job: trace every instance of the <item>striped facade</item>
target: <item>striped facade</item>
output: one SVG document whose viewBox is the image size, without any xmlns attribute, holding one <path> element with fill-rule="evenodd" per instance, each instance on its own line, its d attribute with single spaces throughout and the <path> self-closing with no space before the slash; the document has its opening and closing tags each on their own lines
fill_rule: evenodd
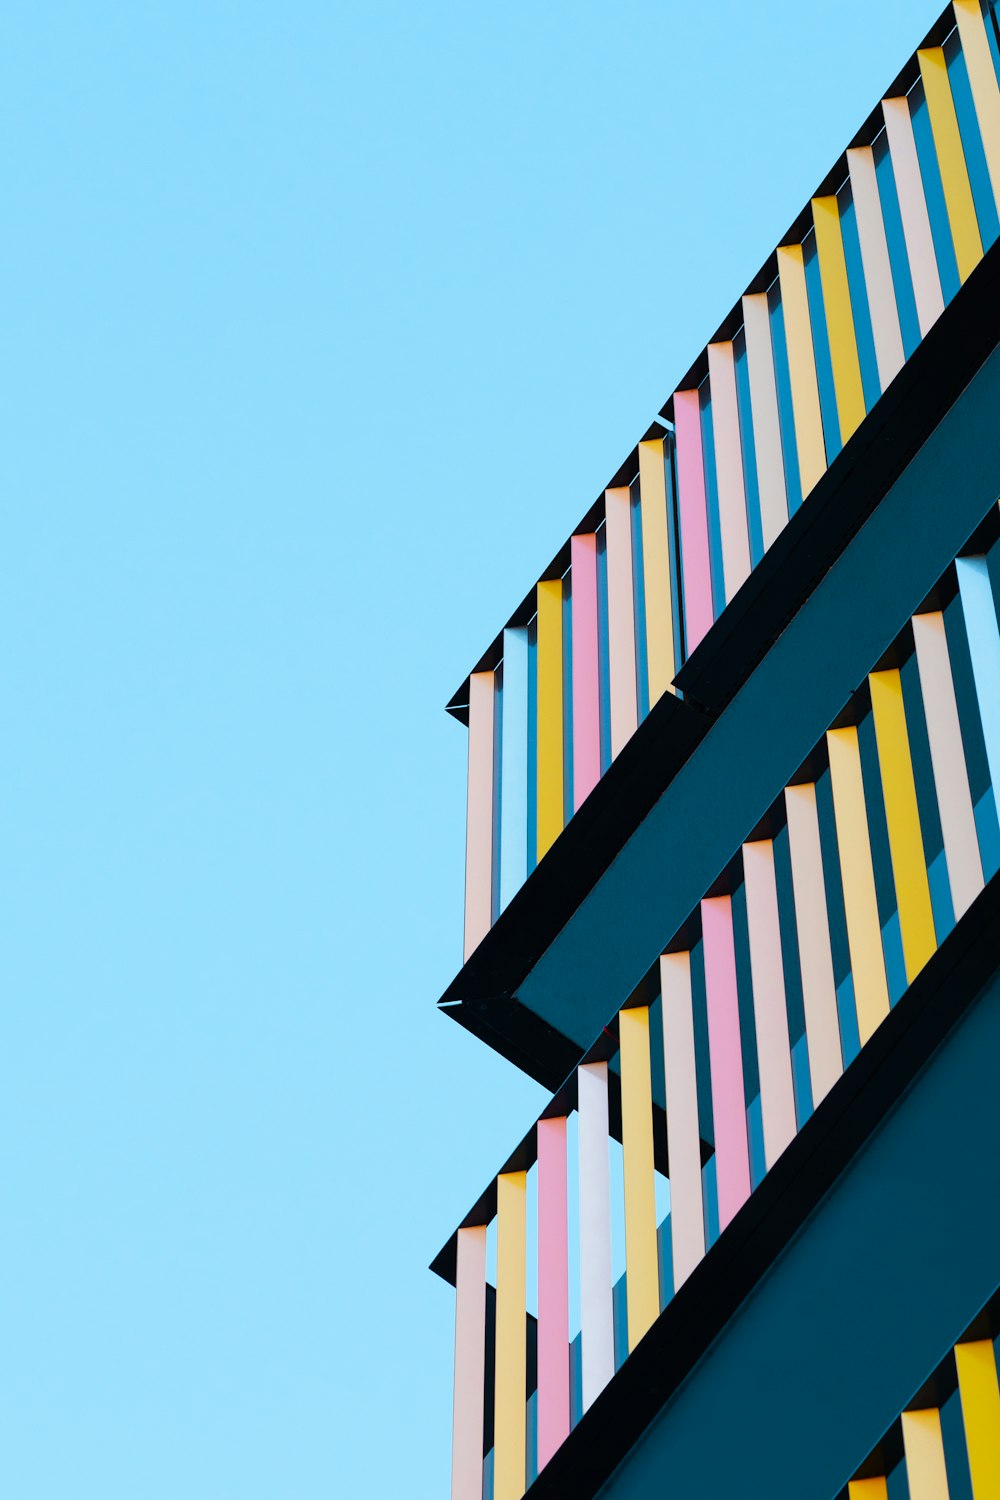
<svg viewBox="0 0 1000 1500">
<path fill-rule="evenodd" d="M 485 1343 L 456 1371 L 456 1390 L 480 1389 L 476 1446 L 481 1455 L 488 1397 L 494 1399 L 493 1445 L 485 1455 L 501 1475 L 528 1462 L 535 1470 L 587 1409 L 884 1020 L 1000 867 L 995 773 L 1000 778 L 1000 515 L 989 551 L 959 556 L 940 580 L 929 609 L 913 617 L 816 745 L 796 780 L 787 786 L 678 932 L 665 934 L 662 954 L 449 1243 L 441 1264 L 466 1265 L 463 1240 L 497 1241 L 495 1357 L 490 1369 Z M 485 1252 L 467 1277 L 455 1274 L 459 1303 L 480 1308 L 487 1293 Z M 567 1138 L 575 1142 L 576 1213 L 570 1217 Z M 518 1331 L 516 1369 L 506 1357 L 505 1317 Z M 525 1192 L 535 1194 L 534 1240 L 526 1242 Z M 526 1303 L 525 1265 L 538 1267 L 535 1301 Z M 525 1330 L 530 1319 L 537 1325 L 530 1364 Z M 466 1489 L 478 1497 L 483 1474 L 476 1472 Z M 504 1257 L 509 1232 L 518 1242 Z M 618 1162 L 613 1187 L 608 1158 Z"/>
<path fill-rule="evenodd" d="M 469 730 L 464 966 L 441 1006 L 548 1087 L 549 1100 L 432 1263 L 456 1294 L 451 1500 L 740 1493 L 839 1500 L 1000 1500 L 1000 1105 L 987 1080 L 1000 1042 L 1000 211 L 1000 28 L 993 0 L 953 0 L 609 484 L 449 704 Z M 764 1373 L 772 1346 L 781 1375 L 801 1360 L 802 1376 L 772 1408 Z M 909 1218 L 927 1229 L 892 1248 Z M 753 1307 L 772 1309 L 753 1335 Z"/>
<path fill-rule="evenodd" d="M 936 44 L 920 48 L 702 353 L 615 477 L 448 706 L 469 724 L 469 801 L 465 954 L 470 954 L 658 700 L 675 690 L 674 677 L 879 400 L 1000 233 L 1000 53 L 995 16 L 973 0 L 956 0 L 932 35 Z"/>
</svg>

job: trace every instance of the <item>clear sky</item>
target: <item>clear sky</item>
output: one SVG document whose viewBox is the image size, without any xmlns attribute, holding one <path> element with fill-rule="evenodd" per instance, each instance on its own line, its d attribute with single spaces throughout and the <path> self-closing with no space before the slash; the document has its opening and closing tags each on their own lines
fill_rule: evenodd
<svg viewBox="0 0 1000 1500">
<path fill-rule="evenodd" d="M 452 1295 L 425 1266 L 541 1105 L 539 1089 L 434 1010 L 461 957 L 465 731 L 442 712 L 445 701 L 629 449 L 935 16 L 939 0 L 838 0 L 837 5 L 473 3 L 277 0 L 7 0 L 0 47 L 2 441 L 0 1073 L 0 1493 L 22 1500 L 274 1500 L 356 1496 L 443 1500 L 448 1484 Z"/>
</svg>

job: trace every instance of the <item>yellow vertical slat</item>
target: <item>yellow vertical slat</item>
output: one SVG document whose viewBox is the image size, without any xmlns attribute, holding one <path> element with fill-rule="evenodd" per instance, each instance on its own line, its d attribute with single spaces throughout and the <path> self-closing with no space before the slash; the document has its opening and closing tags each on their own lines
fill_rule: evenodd
<svg viewBox="0 0 1000 1500">
<path fill-rule="evenodd" d="M 871 673 L 869 680 L 876 737 L 907 981 L 911 982 L 935 951 L 937 944 L 905 714 L 900 673 L 895 669 Z"/>
<path fill-rule="evenodd" d="M 803 249 L 801 243 L 778 247 L 777 262 L 791 383 L 793 415 L 803 498 L 809 493 L 827 468 L 827 464 L 810 316 L 806 286 Z"/>
<path fill-rule="evenodd" d="M 619 1022 L 624 1177 L 628 1330 L 630 1353 L 659 1315 L 658 1263 L 656 1225 L 649 1017 L 647 1006 L 620 1011 Z"/>
<path fill-rule="evenodd" d="M 939 164 L 946 207 L 960 278 L 963 283 L 981 259 L 983 249 L 943 48 L 920 49 L 917 53 L 935 148 Z"/>
<path fill-rule="evenodd" d="M 1000 1394 L 995 1353 L 992 1341 L 987 1339 L 958 1344 L 954 1351 L 957 1369 L 964 1428 L 974 1500 L 1000 1500 Z"/>
<path fill-rule="evenodd" d="M 864 419 L 866 411 L 838 203 L 836 196 L 826 196 L 812 200 L 813 215 L 841 438 L 845 444 Z"/>
<path fill-rule="evenodd" d="M 640 474 L 640 514 L 642 539 L 648 686 L 650 707 L 667 691 L 672 692 L 675 673 L 672 581 L 670 568 L 663 442 L 661 438 L 641 441 L 638 446 Z"/>
<path fill-rule="evenodd" d="M 849 1500 L 888 1500 L 887 1480 L 879 1476 L 865 1479 L 851 1481 L 848 1486 L 848 1494 Z"/>
<path fill-rule="evenodd" d="M 526 1486 L 526 1401 L 527 1397 L 526 1326 L 526 1173 L 502 1173 L 497 1179 L 497 1267 L 494 1430 L 494 1500 L 520 1500 Z"/>
<path fill-rule="evenodd" d="M 852 973 L 860 1039 L 863 1046 L 889 1013 L 889 1001 L 866 810 L 857 728 L 846 727 L 826 733 Z"/>
<path fill-rule="evenodd" d="M 954 0 L 954 8 L 962 49 L 967 67 L 974 104 L 995 201 L 1000 207 L 1000 89 L 994 69 L 983 16 L 979 0 Z"/>
<path fill-rule="evenodd" d="M 562 580 L 544 580 L 537 585 L 537 859 L 541 859 L 562 830 L 564 807 L 563 758 L 563 656 L 562 625 L 563 591 Z"/>
<path fill-rule="evenodd" d="M 949 1500 L 949 1496 L 940 1413 L 936 1408 L 903 1412 L 901 1421 L 906 1467 L 907 1482 L 910 1500 Z"/>
</svg>

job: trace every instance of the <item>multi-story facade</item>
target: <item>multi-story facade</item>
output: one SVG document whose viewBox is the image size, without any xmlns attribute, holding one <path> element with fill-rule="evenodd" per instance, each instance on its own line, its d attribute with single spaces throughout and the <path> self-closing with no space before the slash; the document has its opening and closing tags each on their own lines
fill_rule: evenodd
<svg viewBox="0 0 1000 1500">
<path fill-rule="evenodd" d="M 953 0 L 608 483 L 448 705 L 469 729 L 465 961 L 441 1008 L 554 1093 L 433 1262 L 457 1290 L 452 1500 L 639 1496 L 997 1500 L 1000 1495 L 1000 1090 L 1000 509 L 1000 31 L 995 0 Z"/>
</svg>

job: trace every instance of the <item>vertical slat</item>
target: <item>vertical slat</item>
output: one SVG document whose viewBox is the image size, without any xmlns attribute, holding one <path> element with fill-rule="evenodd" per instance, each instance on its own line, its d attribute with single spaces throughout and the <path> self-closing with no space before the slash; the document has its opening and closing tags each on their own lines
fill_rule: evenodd
<svg viewBox="0 0 1000 1500">
<path fill-rule="evenodd" d="M 868 299 L 880 386 L 884 391 L 902 367 L 905 358 L 873 152 L 870 147 L 857 147 L 846 152 Z"/>
<path fill-rule="evenodd" d="M 796 1134 L 796 1118 L 773 847 L 771 841 L 755 841 L 743 845 L 743 861 L 765 1159 L 769 1169 Z"/>
<path fill-rule="evenodd" d="M 638 446 L 640 474 L 640 512 L 642 539 L 648 685 L 650 707 L 666 692 L 671 691 L 676 669 L 674 658 L 673 589 L 669 552 L 663 439 L 642 440 Z"/>
<path fill-rule="evenodd" d="M 893 873 L 907 981 L 911 981 L 937 949 L 936 937 L 899 670 L 891 669 L 870 674 L 869 682 Z"/>
<path fill-rule="evenodd" d="M 619 1015 L 619 1034 L 621 1077 L 622 1135 L 624 1178 L 628 1332 L 630 1353 L 659 1315 L 658 1265 L 652 1114 L 652 1092 L 648 1006 L 622 1010 Z"/>
<path fill-rule="evenodd" d="M 674 1286 L 678 1289 L 705 1255 L 705 1241 L 701 1170 L 701 1150 L 690 963 L 690 953 L 684 952 L 663 955 L 660 960 L 670 1191 L 670 1213 Z"/>
<path fill-rule="evenodd" d="M 899 206 L 921 336 L 925 335 L 943 311 L 944 302 L 908 103 L 905 97 L 884 99 L 882 107 Z"/>
<path fill-rule="evenodd" d="M 582 1376 L 583 1409 L 588 1409 L 615 1372 L 611 1266 L 608 1071 L 606 1063 L 583 1064 L 577 1069 L 579 1130 L 580 1285 Z"/>
<path fill-rule="evenodd" d="M 996 1500 L 1000 1493 L 1000 1400 L 995 1352 L 992 1341 L 987 1339 L 958 1344 L 954 1350 L 971 1480 L 974 1500 Z"/>
<path fill-rule="evenodd" d="M 785 800 L 802 989 L 813 1101 L 816 1106 L 842 1074 L 843 1064 L 825 882 L 823 868 L 815 785 L 810 783 L 786 787 Z"/>
<path fill-rule="evenodd" d="M 469 679 L 469 723 L 464 955 L 466 960 L 489 930 L 492 923 L 493 844 L 494 832 L 494 718 L 495 684 L 493 671 L 474 672 Z"/>
<path fill-rule="evenodd" d="M 827 742 L 852 973 L 860 1039 L 863 1046 L 890 1011 L 864 793 L 857 728 L 849 727 L 828 731 Z"/>
<path fill-rule="evenodd" d="M 630 491 L 627 487 L 606 490 L 605 501 L 607 553 L 611 754 L 616 757 L 637 728 L 636 657 Z"/>
<path fill-rule="evenodd" d="M 912 621 L 916 655 L 953 908 L 958 921 L 983 888 L 983 872 L 943 615 L 935 612 L 915 616 Z"/>
<path fill-rule="evenodd" d="M 731 600 L 751 571 L 751 563 L 735 368 L 734 350 L 731 342 L 709 344 L 707 351 L 712 404 L 724 584 L 726 601 Z"/>
<path fill-rule="evenodd" d="M 597 540 L 595 535 L 574 535 L 571 540 L 571 582 L 573 759 L 573 786 L 574 808 L 578 809 L 600 778 L 600 689 L 598 643 Z"/>
<path fill-rule="evenodd" d="M 802 244 L 790 244 L 777 249 L 777 263 L 788 354 L 795 432 L 803 497 L 809 493 L 826 470 L 827 464 L 812 331 L 805 275 Z"/>
<path fill-rule="evenodd" d="M 563 644 L 562 639 L 563 597 L 562 580 L 539 581 L 537 594 L 537 859 L 542 858 L 562 830 L 564 806 L 563 765 Z"/>
<path fill-rule="evenodd" d="M 526 1334 L 526 1173 L 501 1173 L 497 1180 L 497 1271 L 494 1448 L 494 1500 L 520 1500 L 526 1485 L 526 1401 L 527 1397 Z"/>
<path fill-rule="evenodd" d="M 848 1494 L 849 1500 L 888 1500 L 887 1480 L 879 1476 L 866 1479 L 851 1481 L 848 1486 Z"/>
<path fill-rule="evenodd" d="M 788 507 L 781 442 L 779 413 L 767 293 L 756 293 L 742 297 L 742 305 L 751 397 L 752 421 L 757 463 L 761 517 L 764 548 L 769 548 L 788 521 Z"/>
<path fill-rule="evenodd" d="M 710 555 L 699 396 L 697 390 L 677 391 L 674 397 L 674 413 L 678 478 L 685 632 L 687 651 L 690 655 L 712 625 L 714 618 L 711 585 Z"/>
<path fill-rule="evenodd" d="M 704 899 L 701 903 L 715 1147 L 720 1231 L 727 1225 L 750 1194 L 749 1155 L 731 897 L 723 896 Z"/>
<path fill-rule="evenodd" d="M 994 197 L 1000 207 L 1000 94 L 990 52 L 980 0 L 953 0 L 957 24 Z"/>
<path fill-rule="evenodd" d="M 457 1230 L 456 1271 L 456 1306 L 452 1469 L 452 1500 L 482 1500 L 485 1378 L 487 1226 L 474 1226 Z"/>
<path fill-rule="evenodd" d="M 923 82 L 930 124 L 939 165 L 948 218 L 960 279 L 964 282 L 982 258 L 982 243 L 943 48 L 918 49 L 917 56 Z"/>
<path fill-rule="evenodd" d="M 537 1124 L 538 1178 L 538 1348 L 538 1468 L 542 1469 L 570 1432 L 568 1292 L 567 1169 L 566 1118 L 541 1119 Z"/>
<path fill-rule="evenodd" d="M 528 808 L 528 646 L 527 629 L 523 627 L 508 627 L 503 634 L 503 707 L 501 730 L 500 901 L 502 910 L 525 881 L 527 874 Z"/>
<path fill-rule="evenodd" d="M 866 411 L 838 202 L 836 196 L 825 196 L 812 200 L 817 250 L 826 316 L 841 439 L 845 444 L 864 419 Z"/>
<path fill-rule="evenodd" d="M 949 1500 L 949 1496 L 940 1413 L 936 1408 L 903 1412 L 901 1419 L 907 1478 L 910 1500 Z"/>
<path fill-rule="evenodd" d="M 1000 811 L 1000 675 L 1000 634 L 986 560 L 984 556 L 959 557 L 956 565 L 989 770 L 997 806 Z"/>
</svg>

